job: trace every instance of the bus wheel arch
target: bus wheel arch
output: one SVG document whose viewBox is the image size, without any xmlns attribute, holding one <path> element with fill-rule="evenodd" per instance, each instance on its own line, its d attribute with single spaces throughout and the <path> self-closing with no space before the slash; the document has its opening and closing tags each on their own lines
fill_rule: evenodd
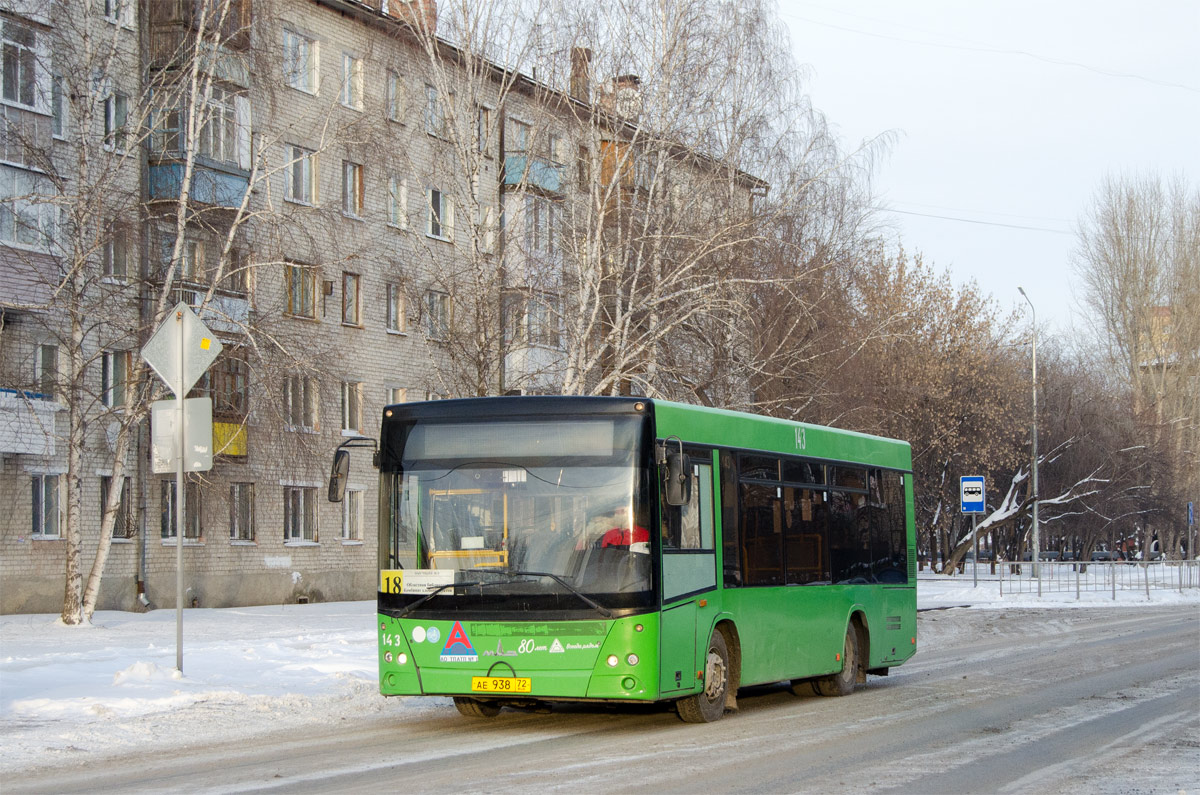
<svg viewBox="0 0 1200 795">
<path fill-rule="evenodd" d="M 732 691 L 735 708 L 737 680 L 733 663 L 734 655 L 727 632 L 719 624 L 713 630 L 707 643 L 703 661 L 702 678 L 702 688 L 699 692 L 678 700 L 675 708 L 681 720 L 691 723 L 707 723 L 719 720 L 728 708 Z M 740 650 L 736 654 L 740 661 Z"/>
<path fill-rule="evenodd" d="M 742 667 L 742 651 L 739 634 L 733 621 L 729 619 L 723 619 L 716 624 L 713 632 L 721 632 L 725 639 L 729 653 L 729 684 L 726 690 L 726 711 L 738 711 L 737 692 L 740 686 Z"/>
<path fill-rule="evenodd" d="M 810 689 L 818 695 L 830 697 L 850 695 L 858 684 L 866 681 L 867 631 L 861 613 L 855 612 L 851 616 L 847 624 L 842 656 L 842 669 L 837 673 L 812 680 Z"/>
</svg>

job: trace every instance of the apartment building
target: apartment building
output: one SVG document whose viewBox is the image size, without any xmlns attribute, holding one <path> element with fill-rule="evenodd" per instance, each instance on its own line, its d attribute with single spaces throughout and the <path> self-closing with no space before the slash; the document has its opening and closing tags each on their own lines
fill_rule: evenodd
<svg viewBox="0 0 1200 795">
<path fill-rule="evenodd" d="M 323 490 L 332 451 L 347 438 L 373 435 L 383 408 L 392 403 L 467 395 L 558 392 L 570 366 L 565 324 L 580 276 L 564 266 L 570 245 L 558 231 L 573 202 L 585 202 L 593 175 L 619 196 L 645 185 L 650 172 L 625 152 L 636 107 L 636 78 L 625 77 L 590 98 L 587 52 L 574 53 L 570 94 L 474 59 L 436 37 L 435 0 L 101 0 L 84 6 L 23 0 L 5 4 L 2 17 L 4 146 L 0 180 L 0 496 L 0 612 L 57 612 L 73 570 L 86 582 L 102 538 L 104 505 L 115 506 L 97 605 L 101 610 L 175 605 L 176 544 L 182 534 L 187 605 L 212 606 L 369 598 L 375 591 L 378 488 L 367 449 L 357 452 L 345 502 L 327 503 Z M 139 354 L 157 315 L 180 299 L 194 306 L 225 347 L 192 394 L 212 396 L 214 469 L 188 476 L 182 533 L 175 520 L 173 476 L 152 473 L 146 403 L 158 381 L 140 367 Z M 68 564 L 71 516 L 78 526 L 80 560 Z M 105 45 L 81 48 L 83 33 Z"/>
</svg>

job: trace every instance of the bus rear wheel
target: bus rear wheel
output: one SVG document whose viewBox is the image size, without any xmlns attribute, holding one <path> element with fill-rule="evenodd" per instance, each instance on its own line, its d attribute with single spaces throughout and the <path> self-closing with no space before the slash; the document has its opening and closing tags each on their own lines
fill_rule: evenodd
<svg viewBox="0 0 1200 795">
<path fill-rule="evenodd" d="M 858 635 L 855 627 L 852 622 L 847 629 L 842 657 L 843 667 L 840 673 L 812 680 L 812 689 L 821 696 L 844 696 L 852 693 L 857 682 L 860 664 L 859 660 Z"/>
<path fill-rule="evenodd" d="M 730 679 L 729 650 L 723 634 L 715 630 L 709 642 L 705 660 L 704 679 L 704 689 L 699 693 L 683 698 L 676 702 L 677 713 L 683 721 L 693 723 L 704 723 L 718 721 L 724 714 Z"/>
<path fill-rule="evenodd" d="M 498 716 L 501 710 L 500 706 L 493 702 L 486 702 L 466 697 L 453 697 L 454 704 L 461 715 L 472 718 L 492 718 Z"/>
</svg>

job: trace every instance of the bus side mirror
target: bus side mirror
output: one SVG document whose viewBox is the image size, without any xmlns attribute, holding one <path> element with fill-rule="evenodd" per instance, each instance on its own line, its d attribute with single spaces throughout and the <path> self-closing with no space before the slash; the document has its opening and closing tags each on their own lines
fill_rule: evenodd
<svg viewBox="0 0 1200 795">
<path fill-rule="evenodd" d="M 328 497 L 329 502 L 341 502 L 344 498 L 350 465 L 350 451 L 345 449 L 337 449 L 335 453 L 329 482 Z"/>
<path fill-rule="evenodd" d="M 664 500 L 668 505 L 678 507 L 690 503 L 690 493 L 691 479 L 687 470 L 687 457 L 681 453 L 674 453 L 667 456 Z"/>
</svg>

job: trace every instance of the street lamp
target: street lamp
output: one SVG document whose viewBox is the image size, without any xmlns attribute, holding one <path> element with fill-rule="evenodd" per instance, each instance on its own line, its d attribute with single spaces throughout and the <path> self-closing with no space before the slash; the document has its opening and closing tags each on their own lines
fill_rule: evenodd
<svg viewBox="0 0 1200 795">
<path fill-rule="evenodd" d="M 1022 287 L 1018 286 L 1019 291 L 1031 308 L 1032 387 L 1032 451 L 1033 519 L 1033 531 L 1032 535 L 1033 549 L 1032 560 L 1034 577 L 1038 580 L 1038 593 L 1041 597 L 1040 563 L 1039 510 L 1038 447 L 1037 402 L 1036 332 L 1036 311 L 1032 302 Z"/>
</svg>

